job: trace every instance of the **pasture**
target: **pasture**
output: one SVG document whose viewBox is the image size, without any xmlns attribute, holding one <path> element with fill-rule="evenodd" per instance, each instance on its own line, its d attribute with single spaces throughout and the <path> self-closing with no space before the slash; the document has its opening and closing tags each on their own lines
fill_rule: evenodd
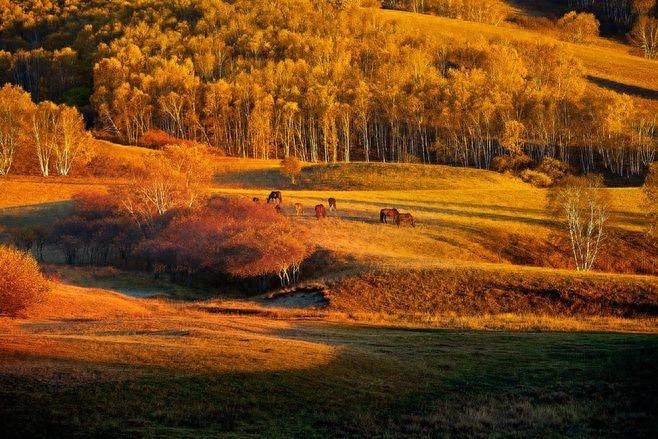
<svg viewBox="0 0 658 439">
<path fill-rule="evenodd" d="M 652 273 L 656 256 L 638 242 L 645 225 L 638 188 L 611 189 L 613 244 L 606 249 L 601 272 L 581 274 L 565 268 L 569 258 L 546 258 L 550 246 L 557 246 L 558 224 L 545 209 L 546 193 L 511 177 L 490 172 L 445 167 L 362 163 L 305 167 L 296 187 L 280 177 L 277 162 L 220 158 L 215 182 L 207 191 L 218 196 L 259 197 L 262 203 L 272 189 L 283 191 L 282 212 L 303 228 L 319 250 L 302 268 L 303 285 L 323 285 L 328 307 L 317 309 L 267 307 L 267 296 L 218 297 L 212 289 L 187 288 L 152 279 L 149 274 L 105 268 L 47 265 L 47 272 L 59 280 L 46 300 L 17 319 L 0 318 L 0 415 L 8 437 L 96 436 L 101 437 L 246 437 L 409 436 L 413 437 L 510 435 L 515 436 L 653 436 L 656 432 L 656 388 L 658 282 Z M 72 195 L 91 188 L 103 191 L 123 181 L 110 179 L 48 180 L 28 177 L 5 180 L 13 195 L 3 198 L 0 225 L 8 229 L 24 223 L 44 225 L 66 213 Z M 379 210 L 389 206 L 414 215 L 416 227 L 380 223 Z M 327 211 L 328 217 L 317 220 L 312 207 L 335 196 L 337 210 Z M 626 253 L 626 266 L 616 263 L 619 252 Z M 305 206 L 303 215 L 295 215 L 295 202 Z"/>
<path fill-rule="evenodd" d="M 503 435 L 619 436 L 629 434 L 644 436 L 655 434 L 656 382 L 653 366 L 658 358 L 658 341 L 652 334 L 501 332 L 362 326 L 348 320 L 333 320 L 331 311 L 271 310 L 223 300 L 176 304 L 154 299 L 134 299 L 100 290 L 60 285 L 50 300 L 25 319 L 11 322 L 0 320 L 3 337 L 0 367 L 0 412 L 7 437 L 98 436 L 102 437 L 165 436 L 169 437 L 266 436 L 280 437 L 385 436 L 489 435 L 493 431 Z"/>
</svg>

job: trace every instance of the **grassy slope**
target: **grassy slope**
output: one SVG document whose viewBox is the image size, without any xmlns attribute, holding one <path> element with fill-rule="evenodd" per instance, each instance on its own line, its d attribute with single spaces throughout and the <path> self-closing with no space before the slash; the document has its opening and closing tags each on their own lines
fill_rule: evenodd
<svg viewBox="0 0 658 439">
<path fill-rule="evenodd" d="M 501 435 L 650 436 L 656 432 L 656 378 L 652 366 L 658 359 L 658 341 L 654 336 L 629 334 L 464 332 L 362 327 L 343 322 L 331 323 L 331 314 L 250 309 L 239 315 L 227 301 L 172 305 L 158 300 L 138 300 L 98 290 L 58 286 L 48 301 L 21 320 L 0 319 L 3 342 L 0 347 L 0 413 L 6 437 L 98 436 L 103 437 L 165 436 L 170 437 L 216 437 L 220 435 L 287 437 L 388 436 L 487 435 L 494 431 Z"/>
<path fill-rule="evenodd" d="M 504 261 L 503 237 L 511 231 L 524 238 L 550 234 L 551 220 L 543 210 L 545 192 L 498 174 L 435 166 L 430 173 L 402 165 L 355 165 L 351 174 L 348 166 L 308 168 L 302 184 L 322 184 L 325 190 L 289 190 L 276 174 L 276 163 L 226 159 L 220 165 L 225 171 L 214 192 L 262 197 L 282 183 L 285 213 L 292 215 L 291 202 L 299 201 L 308 206 L 336 195 L 339 210 L 324 222 L 307 215 L 296 219 L 330 255 L 328 266 L 308 265 L 303 276 L 334 279 L 334 268 L 349 281 L 336 277 L 329 295 L 335 306 L 327 310 L 275 310 L 243 302 L 221 300 L 175 304 L 158 299 L 140 300 L 94 288 L 57 285 L 47 300 L 17 321 L 0 317 L 0 417 L 8 437 L 98 436 L 103 437 L 165 436 L 169 437 L 266 436 L 274 437 L 487 435 L 494 431 L 502 435 L 651 436 L 656 432 L 656 378 L 652 367 L 658 359 L 658 342 L 652 334 L 487 332 L 455 330 L 469 329 L 657 331 L 656 318 L 638 319 L 634 313 L 597 313 L 584 317 L 576 313 L 492 314 L 487 312 L 504 312 L 505 294 L 476 303 L 499 307 L 474 316 L 441 309 L 441 269 L 468 277 L 466 269 L 540 286 L 547 281 L 570 285 L 576 276 L 583 285 L 605 286 L 627 301 L 614 285 L 656 284 L 653 278 L 594 274 L 575 276 L 573 272 L 519 267 Z M 638 189 L 613 189 L 614 221 L 619 229 L 638 230 L 644 225 L 637 206 Z M 63 272 L 65 278 L 86 285 L 106 285 L 121 291 L 137 281 L 139 290 L 148 289 L 148 281 L 111 272 L 91 273 L 77 269 Z M 379 224 L 377 210 L 391 204 L 414 212 L 420 222 L 414 230 Z M 98 180 L 51 181 L 50 195 L 97 187 Z M 46 203 L 49 197 L 33 192 L 42 179 L 27 179 L 13 188 Z M 439 306 L 419 317 L 396 319 L 401 306 Z M 421 183 L 426 190 L 403 190 L 400 174 Z M 25 218 L 31 207 L 12 208 L 14 225 Z M 249 176 L 260 180 L 262 188 L 238 188 Z M 392 307 L 393 315 L 381 316 L 383 302 Z M 39 221 L 58 212 L 45 206 Z M 468 304 L 470 289 L 453 303 Z M 365 281 L 367 285 L 348 290 L 350 283 Z M 373 190 L 348 190 L 374 184 Z M 449 330 L 427 330 L 428 326 L 453 328 Z M 412 297 L 398 297 L 412 288 Z M 543 307 L 554 303 L 540 299 Z"/>
<path fill-rule="evenodd" d="M 303 278 L 309 281 L 332 282 L 363 273 L 382 278 L 405 279 L 407 269 L 421 270 L 424 278 L 407 286 L 419 294 L 433 295 L 449 285 L 453 278 L 466 269 L 477 269 L 483 277 L 508 279 L 507 285 L 499 285 L 493 290 L 544 296 L 544 303 L 535 300 L 529 308 L 524 300 L 517 300 L 502 306 L 494 301 L 489 305 L 484 302 L 473 308 L 488 313 L 513 312 L 558 316 L 552 309 L 564 311 L 565 294 L 570 294 L 568 287 L 556 296 L 549 294 L 555 284 L 554 267 L 571 267 L 568 243 L 558 238 L 559 226 L 545 209 L 545 190 L 536 189 L 514 178 L 491 172 L 441 166 L 426 167 L 415 165 L 364 163 L 306 166 L 298 186 L 314 189 L 295 189 L 279 174 L 277 162 L 234 159 L 221 159 L 213 193 L 265 198 L 270 189 L 283 189 L 284 199 L 283 211 L 308 231 L 310 241 L 316 243 L 321 251 L 318 257 L 303 267 Z M 612 234 L 599 260 L 598 268 L 605 271 L 656 273 L 656 250 L 643 243 L 642 232 L 647 225 L 640 208 L 641 192 L 636 188 L 609 189 L 612 202 Z M 395 299 L 404 285 L 379 291 L 375 281 L 372 288 L 359 288 L 361 301 L 349 296 L 347 286 L 335 285 L 335 291 L 343 293 L 342 297 L 334 297 L 334 304 L 347 312 L 382 312 L 381 303 L 385 303 L 394 315 L 404 311 L 428 315 L 427 303 L 419 299 L 412 308 L 410 302 Z M 621 308 L 643 290 L 648 294 L 647 303 L 658 303 L 658 282 L 653 277 L 608 275 L 604 291 L 613 291 L 621 296 Z M 10 227 L 61 215 L 67 205 L 47 205 L 34 213 L 25 208 L 0 211 L 0 226 Z M 139 281 L 139 287 L 131 288 L 127 284 L 136 280 L 120 281 L 110 285 L 97 275 L 65 273 L 69 282 L 89 286 L 103 285 L 118 291 L 146 294 L 148 279 Z M 415 229 L 380 224 L 379 209 L 392 206 L 413 213 L 418 223 Z M 574 272 L 566 270 L 559 277 L 580 285 L 576 293 L 586 298 L 601 294 L 599 282 L 593 280 L 596 275 L 580 275 L 592 281 L 578 283 Z M 332 212 L 327 220 L 316 221 L 311 208 L 318 203 L 325 203 L 329 196 L 338 198 L 338 211 Z M 301 217 L 294 217 L 294 202 L 301 202 L 307 208 Z M 366 305 L 375 289 L 381 301 L 378 306 Z M 580 313 L 571 311 L 563 314 L 596 315 L 598 311 L 585 307 Z M 445 315 L 450 310 L 438 305 L 435 314 Z M 74 191 L 76 183 L 54 183 Z M 190 292 L 174 291 L 173 296 L 188 297 Z M 619 315 L 607 307 L 602 316 Z M 654 315 L 652 311 L 620 315 Z M 472 284 L 469 291 L 482 291 L 482 287 Z M 528 265 L 540 266 L 533 269 L 522 267 Z M 462 308 L 459 314 L 469 314 Z"/>
<path fill-rule="evenodd" d="M 617 91 L 632 95 L 635 99 L 638 107 L 646 110 L 647 116 L 653 116 L 658 110 L 658 61 L 646 59 L 629 54 L 629 47 L 600 37 L 595 44 L 583 45 L 564 42 L 565 47 L 583 63 L 587 75 L 591 77 L 593 86 L 605 86 Z M 498 39 L 517 41 L 556 40 L 536 32 L 509 26 L 495 26 L 441 17 L 389 10 L 385 10 L 381 13 L 389 19 L 398 22 L 402 27 L 412 29 L 418 32 L 465 41 L 471 41 L 483 38 L 487 40 Z"/>
</svg>

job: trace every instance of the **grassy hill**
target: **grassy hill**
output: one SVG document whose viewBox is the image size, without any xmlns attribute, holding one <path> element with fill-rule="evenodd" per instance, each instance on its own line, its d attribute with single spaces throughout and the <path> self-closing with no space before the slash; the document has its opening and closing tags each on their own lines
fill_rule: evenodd
<svg viewBox="0 0 658 439">
<path fill-rule="evenodd" d="M 509 436 L 653 436 L 656 432 L 656 386 L 658 281 L 655 276 L 585 273 L 549 268 L 569 260 L 545 258 L 557 243 L 555 221 L 544 209 L 546 192 L 529 186 L 515 178 L 484 171 L 446 167 L 387 164 L 314 165 L 305 167 L 299 187 L 294 189 L 279 175 L 277 161 L 220 159 L 212 193 L 263 198 L 273 189 L 283 189 L 283 213 L 293 218 L 319 249 L 302 267 L 303 282 L 323 288 L 330 305 L 322 309 L 285 309 L 268 306 L 268 297 L 239 299 L 213 296 L 213 291 L 171 287 L 140 273 L 127 273 L 112 268 L 47 266 L 50 275 L 59 280 L 45 300 L 16 320 L 0 316 L 0 414 L 7 437 L 91 436 L 98 437 L 168 436 L 183 437 L 488 436 L 492 431 Z M 11 185 L 11 196 L 1 199 L 0 225 L 11 229 L 32 222 L 46 225 L 69 205 L 67 198 L 85 189 L 103 190 L 123 180 L 106 178 L 48 179 L 29 177 L 1 181 Z M 609 271 L 648 269 L 656 257 L 627 236 L 638 236 L 644 227 L 637 188 L 609 189 L 613 208 L 612 228 L 625 238 L 606 249 Z M 389 205 L 413 212 L 418 221 L 415 229 L 379 223 L 378 210 Z M 313 218 L 310 207 L 330 196 L 338 198 L 338 210 L 321 222 Z M 308 208 L 303 216 L 294 216 L 292 202 L 301 202 Z M 627 268 L 613 265 L 614 260 L 628 261 Z"/>
<path fill-rule="evenodd" d="M 331 284 L 335 307 L 344 312 L 380 314 L 386 311 L 392 316 L 403 314 L 415 322 L 455 312 L 462 315 L 511 313 L 515 314 L 650 317 L 657 313 L 650 307 L 658 301 L 658 284 L 652 276 L 657 272 L 657 249 L 643 237 L 647 223 L 642 210 L 642 194 L 638 188 L 607 189 L 611 205 L 611 216 L 606 247 L 601 251 L 595 269 L 609 273 L 602 281 L 598 274 L 577 274 L 572 271 L 571 249 L 558 221 L 546 209 L 546 190 L 537 189 L 511 176 L 473 169 L 405 164 L 363 163 L 305 166 L 298 184 L 294 186 L 280 174 L 278 161 L 220 158 L 216 164 L 217 172 L 211 191 L 219 195 L 266 198 L 270 190 L 282 189 L 284 198 L 282 211 L 305 230 L 308 238 L 317 248 L 316 254 L 301 268 L 304 281 Z M 44 225 L 68 212 L 69 202 L 39 203 L 50 200 L 64 200 L 81 191 L 106 190 L 112 184 L 122 184 L 121 180 L 95 179 L 77 180 L 28 178 L 9 180 L 13 191 L 34 193 L 36 205 L 0 209 L 0 225 L 8 229 L 30 224 Z M 379 211 L 387 206 L 415 215 L 416 227 L 399 227 L 379 222 Z M 327 202 L 328 197 L 336 197 L 338 209 L 325 220 L 316 221 L 312 206 Z M 144 291 L 144 281 L 131 277 L 112 286 L 117 291 Z M 72 283 L 110 287 L 107 283 L 93 281 L 95 275 L 68 272 Z M 461 307 L 450 309 L 455 294 L 447 294 L 456 284 L 459 293 L 475 294 Z M 642 296 L 649 308 L 637 309 L 623 308 Z M 362 275 L 374 286 L 354 288 L 353 279 Z M 596 307 L 581 307 L 579 300 L 596 297 Z M 293 203 L 303 203 L 306 211 L 300 216 L 295 215 Z M 406 289 L 413 289 L 412 302 L 400 299 Z M 171 297 L 191 297 L 186 292 L 170 292 Z M 505 303 L 487 298 L 502 293 Z M 380 301 L 371 306 L 369 295 Z M 138 282 L 139 288 L 131 288 L 129 284 Z M 440 299 L 435 303 L 424 296 Z M 350 296 L 352 289 L 361 295 Z M 14 206 L 10 199 L 5 206 Z"/>
<path fill-rule="evenodd" d="M 650 436 L 655 433 L 655 403 L 653 366 L 658 359 L 658 343 L 655 336 L 635 334 L 435 331 L 409 328 L 365 327 L 342 320 L 332 321 L 328 312 L 295 311 L 291 312 L 252 308 L 237 312 L 244 305 L 218 301 L 174 305 L 160 300 L 138 300 L 96 289 L 58 286 L 46 302 L 19 321 L 0 318 L 3 341 L 0 345 L 0 410 L 6 437 L 45 437 L 60 436 L 133 437 L 137 435 L 177 437 L 258 436 L 286 437 L 389 436 L 483 436 L 493 431 L 506 435 L 539 436 L 558 434 L 568 436 Z"/>
<path fill-rule="evenodd" d="M 440 165 L 426 165 L 418 164 L 365 162 L 326 164 L 305 164 L 294 186 L 289 179 L 281 174 L 278 160 L 250 160 L 230 158 L 222 158 L 218 163 L 214 183 L 217 187 L 242 188 L 283 188 L 297 190 L 374 191 L 434 190 L 453 189 L 488 189 L 494 187 L 503 189 L 530 187 L 516 178 L 489 171 Z"/>
</svg>

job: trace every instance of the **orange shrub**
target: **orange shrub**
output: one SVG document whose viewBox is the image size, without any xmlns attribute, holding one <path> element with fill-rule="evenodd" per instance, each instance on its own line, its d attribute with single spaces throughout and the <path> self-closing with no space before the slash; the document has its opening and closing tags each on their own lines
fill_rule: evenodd
<svg viewBox="0 0 658 439">
<path fill-rule="evenodd" d="M 49 290 L 48 283 L 43 276 L 35 259 L 28 253 L 4 246 L 0 246 L 0 314 L 14 315 L 39 301 L 42 296 Z"/>
<path fill-rule="evenodd" d="M 182 141 L 164 131 L 156 129 L 150 129 L 143 134 L 138 140 L 138 145 L 144 147 L 152 149 L 160 149 L 167 145 L 174 144 L 178 144 Z"/>
<path fill-rule="evenodd" d="M 540 172 L 550 177 L 555 183 L 559 181 L 566 176 L 575 173 L 568 164 L 557 159 L 549 157 L 544 157 L 539 165 L 536 169 L 536 171 Z"/>
<path fill-rule="evenodd" d="M 524 182 L 529 183 L 536 187 L 543 188 L 549 187 L 554 183 L 550 176 L 538 171 L 529 169 L 526 169 L 520 172 L 519 176 Z"/>
<path fill-rule="evenodd" d="M 502 155 L 494 157 L 492 164 L 492 168 L 497 171 L 502 173 L 507 172 L 516 172 L 528 168 L 532 163 L 532 159 L 528 156 L 524 154 L 512 156 L 506 155 Z"/>
</svg>

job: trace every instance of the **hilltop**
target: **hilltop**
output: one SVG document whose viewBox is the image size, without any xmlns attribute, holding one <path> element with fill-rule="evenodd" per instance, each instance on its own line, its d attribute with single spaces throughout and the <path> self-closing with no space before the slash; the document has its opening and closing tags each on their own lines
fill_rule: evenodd
<svg viewBox="0 0 658 439">
<path fill-rule="evenodd" d="M 631 47 L 600 36 L 588 44 L 577 44 L 558 40 L 553 36 L 507 24 L 497 26 L 436 16 L 391 10 L 381 10 L 383 16 L 397 23 L 404 28 L 412 28 L 425 34 L 450 38 L 456 41 L 500 40 L 517 41 L 547 41 L 563 46 L 583 64 L 590 86 L 594 88 L 602 87 L 632 96 L 639 108 L 643 108 L 648 116 L 655 115 L 658 110 L 658 61 L 646 59 L 630 53 Z"/>
</svg>

